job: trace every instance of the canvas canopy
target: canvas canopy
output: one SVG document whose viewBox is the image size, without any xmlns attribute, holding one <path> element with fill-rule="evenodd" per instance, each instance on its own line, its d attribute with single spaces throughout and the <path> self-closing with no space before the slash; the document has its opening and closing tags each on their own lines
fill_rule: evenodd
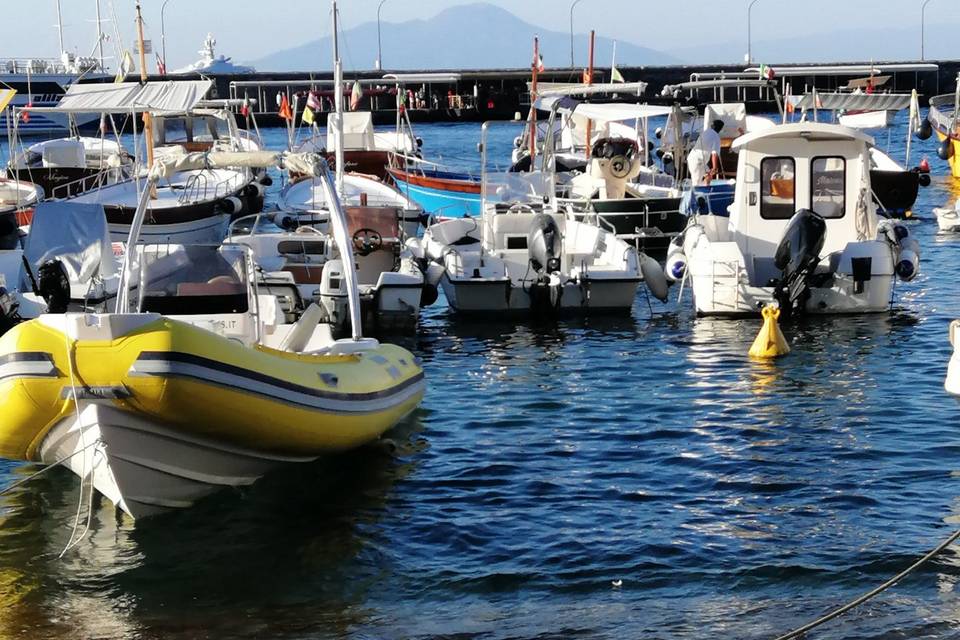
<svg viewBox="0 0 960 640">
<path fill-rule="evenodd" d="M 188 81 L 152 81 L 142 85 L 136 82 L 112 83 L 72 84 L 57 105 L 53 107 L 30 107 L 29 112 L 74 113 L 126 113 L 135 112 L 172 113 L 190 111 L 200 103 L 213 85 L 212 80 L 192 80 Z"/>
<path fill-rule="evenodd" d="M 543 97 L 552 97 L 577 95 L 581 96 L 616 93 L 641 95 L 647 89 L 647 83 L 642 82 L 624 83 L 598 83 L 594 84 L 574 83 L 558 83 L 540 82 L 537 86 L 537 95 Z M 527 82 L 528 90 L 532 93 L 532 83 Z"/>
<path fill-rule="evenodd" d="M 98 204 L 84 204 L 65 201 L 50 201 L 37 204 L 23 255 L 35 277 L 42 263 L 55 258 L 61 261 L 71 281 L 85 286 L 95 279 L 105 279 L 116 275 L 117 270 L 113 255 L 109 230 L 103 206 Z M 28 277 L 24 273 L 21 285 L 26 291 L 31 289 Z"/>
<path fill-rule="evenodd" d="M 670 115 L 672 107 L 627 103 L 582 103 L 572 99 L 547 96 L 539 98 L 536 103 L 538 109 L 549 111 L 556 105 L 557 110 L 562 113 L 575 113 L 575 115 L 597 121 L 619 122 Z"/>
<path fill-rule="evenodd" d="M 888 110 L 893 111 L 904 109 L 910 107 L 911 94 L 876 93 L 872 94 L 860 93 L 817 93 L 804 95 L 797 105 L 799 109 L 849 110 L 878 111 Z"/>
</svg>

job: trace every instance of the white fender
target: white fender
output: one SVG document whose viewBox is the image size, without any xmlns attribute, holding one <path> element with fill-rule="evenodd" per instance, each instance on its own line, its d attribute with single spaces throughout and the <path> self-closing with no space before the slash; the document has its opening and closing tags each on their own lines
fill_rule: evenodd
<svg viewBox="0 0 960 640">
<path fill-rule="evenodd" d="M 438 286 L 446 270 L 443 266 L 435 262 L 431 262 L 427 267 L 424 277 L 426 283 L 434 287 Z"/>
<path fill-rule="evenodd" d="M 419 238 L 409 238 L 405 241 L 405 245 L 415 259 L 424 259 L 425 255 L 425 250 Z"/>
<path fill-rule="evenodd" d="M 640 253 L 639 256 L 641 271 L 644 280 L 648 288 L 653 295 L 662 302 L 667 301 L 669 288 L 666 277 L 658 262 L 644 253 Z"/>
<path fill-rule="evenodd" d="M 243 204 L 241 200 L 234 196 L 229 196 L 220 201 L 220 204 L 225 213 L 232 215 L 239 214 L 243 208 Z"/>
<path fill-rule="evenodd" d="M 903 281 L 908 282 L 913 280 L 919 274 L 919 268 L 920 258 L 918 253 L 910 249 L 902 249 L 895 269 L 897 274 Z"/>
<path fill-rule="evenodd" d="M 667 257 L 664 269 L 664 273 L 667 280 L 672 283 L 681 280 L 686 272 L 687 264 L 686 256 L 680 251 L 670 253 Z"/>
</svg>

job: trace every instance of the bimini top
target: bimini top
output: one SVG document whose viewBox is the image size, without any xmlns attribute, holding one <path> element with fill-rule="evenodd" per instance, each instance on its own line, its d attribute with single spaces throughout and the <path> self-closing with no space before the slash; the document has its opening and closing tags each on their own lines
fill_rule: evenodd
<svg viewBox="0 0 960 640">
<path fill-rule="evenodd" d="M 569 97 L 544 96 L 537 99 L 535 105 L 539 110 L 550 111 L 555 108 L 562 113 L 573 113 L 593 120 L 607 122 L 620 122 L 630 120 L 653 118 L 669 115 L 672 111 L 672 107 L 645 104 L 625 103 L 591 103 L 581 102 Z"/>
<path fill-rule="evenodd" d="M 802 139 L 812 141 L 840 141 L 845 140 L 862 142 L 869 146 L 874 146 L 874 138 L 858 130 L 834 124 L 811 122 L 800 122 L 777 125 L 769 128 L 751 132 L 736 139 L 732 145 L 732 150 L 739 150 L 759 140 L 772 139 Z"/>
<path fill-rule="evenodd" d="M 33 112 L 68 113 L 124 113 L 137 112 L 174 113 L 191 111 L 202 101 L 213 85 L 212 80 L 192 80 L 188 81 L 151 81 L 144 84 L 137 82 L 72 84 L 55 107 L 34 107 L 19 109 Z"/>
</svg>

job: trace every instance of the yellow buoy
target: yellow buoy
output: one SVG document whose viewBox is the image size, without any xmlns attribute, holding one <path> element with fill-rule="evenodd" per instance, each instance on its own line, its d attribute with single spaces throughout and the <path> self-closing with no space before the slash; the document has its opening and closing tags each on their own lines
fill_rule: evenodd
<svg viewBox="0 0 960 640">
<path fill-rule="evenodd" d="M 763 325 L 749 352 L 750 357 L 766 359 L 785 355 L 790 352 L 790 348 L 777 322 L 780 315 L 780 308 L 772 306 L 767 306 L 762 309 Z"/>
</svg>

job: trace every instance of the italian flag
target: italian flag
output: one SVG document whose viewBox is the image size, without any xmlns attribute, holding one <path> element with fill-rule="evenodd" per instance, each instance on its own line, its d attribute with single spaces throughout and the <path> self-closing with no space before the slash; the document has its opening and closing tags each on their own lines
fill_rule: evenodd
<svg viewBox="0 0 960 640">
<path fill-rule="evenodd" d="M 775 72 L 773 68 L 768 66 L 764 64 L 761 64 L 760 69 L 760 75 L 761 79 L 772 80 L 775 76 Z"/>
</svg>

